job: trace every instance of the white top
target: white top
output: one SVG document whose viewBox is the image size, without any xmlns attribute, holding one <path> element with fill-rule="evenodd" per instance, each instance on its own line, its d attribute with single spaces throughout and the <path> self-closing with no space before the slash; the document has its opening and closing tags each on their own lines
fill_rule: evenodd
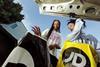
<svg viewBox="0 0 100 67">
<path fill-rule="evenodd" d="M 83 26 L 83 24 L 84 22 L 80 20 L 82 19 L 77 19 L 75 25 L 74 30 L 67 36 L 67 40 L 71 40 L 72 41 L 76 39 L 80 32 Z"/>
<path fill-rule="evenodd" d="M 61 42 L 62 38 L 61 40 L 61 34 L 60 33 L 55 31 L 56 30 L 53 30 L 47 42 L 47 44 L 48 46 L 56 44 L 60 46 L 61 48 Z M 49 49 L 49 51 L 50 53 L 58 58 L 59 53 L 59 49 L 56 49 L 56 48 L 52 50 Z M 45 29 L 47 30 L 43 31 L 42 36 L 43 38 L 47 39 L 47 35 L 49 31 L 49 29 Z"/>
</svg>

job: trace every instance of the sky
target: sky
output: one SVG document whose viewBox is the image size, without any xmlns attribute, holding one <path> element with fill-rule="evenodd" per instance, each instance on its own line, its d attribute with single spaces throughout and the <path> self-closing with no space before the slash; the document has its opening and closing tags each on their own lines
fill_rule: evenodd
<svg viewBox="0 0 100 67">
<path fill-rule="evenodd" d="M 61 24 L 61 33 L 63 40 L 65 40 L 67 35 L 70 33 L 70 32 L 67 27 L 67 23 L 70 18 L 68 17 L 53 16 L 43 15 L 40 14 L 39 11 L 38 5 L 33 1 L 35 0 L 15 0 L 15 2 L 17 2 L 21 4 L 23 8 L 22 12 L 20 13 L 24 14 L 24 19 L 22 21 L 28 30 L 29 31 L 33 30 L 32 29 L 31 27 L 36 25 L 40 27 L 42 32 L 44 30 L 46 30 L 44 29 L 50 28 L 54 19 L 56 19 L 60 20 Z M 91 34 L 97 38 L 99 41 L 100 39 L 100 34 L 99 36 L 100 32 L 100 29 L 99 31 L 100 27 L 100 21 L 86 20 L 85 19 L 87 27 L 85 28 L 84 32 L 87 34 Z"/>
</svg>

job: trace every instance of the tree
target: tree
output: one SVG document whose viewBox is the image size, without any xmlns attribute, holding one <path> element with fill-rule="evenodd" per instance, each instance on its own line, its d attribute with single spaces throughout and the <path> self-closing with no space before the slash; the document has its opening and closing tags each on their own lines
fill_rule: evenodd
<svg viewBox="0 0 100 67">
<path fill-rule="evenodd" d="M 14 3 L 13 1 L 15 0 L 0 0 L 0 25 L 2 23 L 3 24 L 7 24 L 14 23 L 18 21 L 19 23 L 24 17 L 24 15 L 20 14 L 21 10 L 22 10 L 22 6 L 18 3 Z"/>
</svg>

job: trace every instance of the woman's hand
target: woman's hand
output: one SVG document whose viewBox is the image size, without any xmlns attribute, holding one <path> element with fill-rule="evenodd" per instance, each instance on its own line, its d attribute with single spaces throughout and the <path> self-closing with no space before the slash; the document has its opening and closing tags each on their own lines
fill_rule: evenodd
<svg viewBox="0 0 100 67">
<path fill-rule="evenodd" d="M 60 46 L 56 44 L 54 45 L 50 45 L 49 48 L 51 50 L 57 48 L 55 49 L 60 49 Z"/>
<path fill-rule="evenodd" d="M 54 45 L 56 49 L 61 49 L 59 45 L 56 44 Z"/>
<path fill-rule="evenodd" d="M 41 36 L 41 32 L 39 27 L 38 26 L 34 26 L 33 28 L 32 26 L 32 30 L 34 33 L 35 34 L 39 36 Z"/>
<path fill-rule="evenodd" d="M 55 46 L 54 45 L 50 45 L 49 48 L 50 50 L 55 49 Z"/>
</svg>

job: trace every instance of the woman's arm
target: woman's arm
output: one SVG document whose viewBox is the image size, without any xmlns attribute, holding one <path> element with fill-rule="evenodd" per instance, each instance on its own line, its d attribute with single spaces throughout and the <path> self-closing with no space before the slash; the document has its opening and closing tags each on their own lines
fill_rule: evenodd
<svg viewBox="0 0 100 67">
<path fill-rule="evenodd" d="M 75 25 L 74 30 L 71 32 L 73 33 L 71 33 L 67 36 L 67 40 L 71 40 L 72 41 L 77 37 L 81 30 L 83 26 L 83 22 L 84 23 L 81 19 L 77 19 Z"/>
<path fill-rule="evenodd" d="M 49 29 L 47 29 L 43 31 L 41 35 L 41 37 L 42 37 L 47 40 L 47 36 L 49 31 Z"/>
<path fill-rule="evenodd" d="M 57 49 L 61 49 L 62 45 L 62 38 L 60 33 L 59 32 L 60 35 L 58 44 L 56 46 Z"/>
</svg>

